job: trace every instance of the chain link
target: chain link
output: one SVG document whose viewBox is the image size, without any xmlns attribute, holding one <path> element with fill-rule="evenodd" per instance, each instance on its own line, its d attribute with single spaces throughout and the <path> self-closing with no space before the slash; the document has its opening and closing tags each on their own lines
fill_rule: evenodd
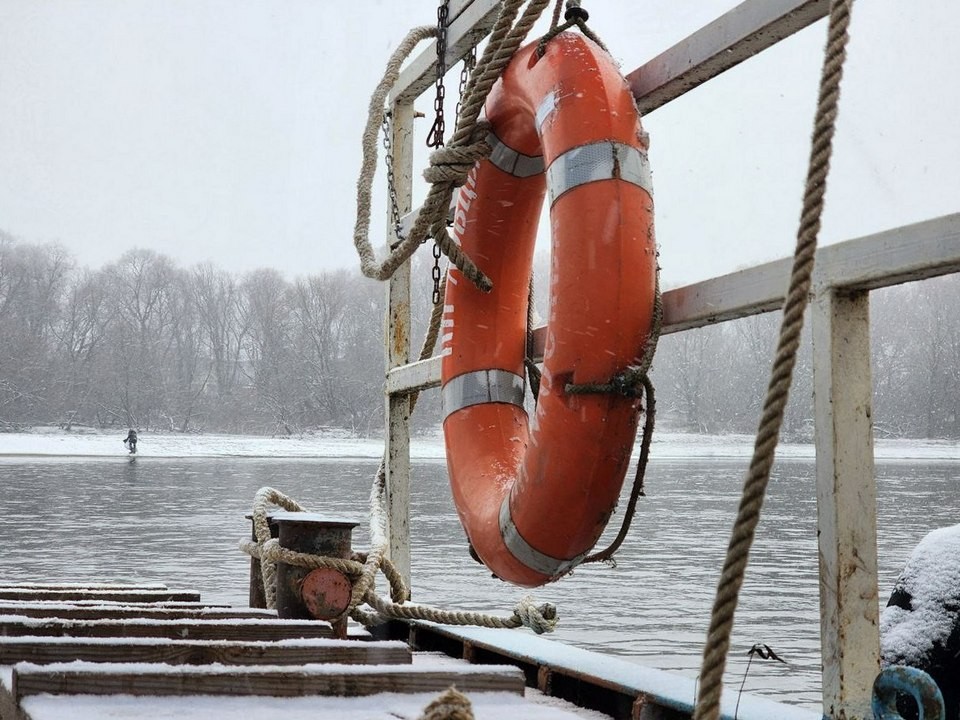
<svg viewBox="0 0 960 720">
<path fill-rule="evenodd" d="M 436 306 L 441 300 L 440 292 L 441 280 L 440 260 L 442 253 L 439 244 L 434 243 L 433 248 L 434 265 L 432 269 L 433 291 L 432 297 L 433 305 Z"/>
<path fill-rule="evenodd" d="M 460 113 L 466 88 L 470 76 L 476 64 L 477 56 L 477 49 L 475 44 L 466 56 L 464 56 L 460 77 L 458 100 L 456 108 L 456 117 L 459 118 Z"/>
<path fill-rule="evenodd" d="M 436 42 L 437 60 L 436 94 L 434 102 L 435 119 L 426 141 L 428 147 L 438 148 L 443 147 L 445 126 L 444 113 L 444 103 L 445 97 L 444 76 L 446 72 L 447 21 L 449 10 L 449 0 L 445 0 L 438 8 L 437 15 L 437 38 Z"/>
<path fill-rule="evenodd" d="M 393 129 L 391 112 L 385 110 L 382 121 L 383 133 L 383 145 L 385 157 L 390 210 L 393 223 L 394 235 L 397 242 L 402 241 L 402 230 L 400 218 L 398 197 L 395 184 L 393 161 L 393 148 L 392 135 Z"/>
</svg>

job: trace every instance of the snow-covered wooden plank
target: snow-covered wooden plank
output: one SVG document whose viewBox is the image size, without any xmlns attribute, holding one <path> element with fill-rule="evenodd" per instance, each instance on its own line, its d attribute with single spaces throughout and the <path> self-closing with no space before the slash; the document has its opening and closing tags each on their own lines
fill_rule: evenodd
<svg viewBox="0 0 960 720">
<path fill-rule="evenodd" d="M 115 604 L 88 604 L 45 602 L 32 603 L 28 602 L 0 601 L 0 615 L 15 615 L 38 618 L 42 617 L 78 620 L 83 619 L 122 619 L 126 618 L 181 619 L 209 619 L 276 618 L 276 612 L 272 610 L 253 608 L 154 606 L 154 604 L 133 605 Z"/>
<path fill-rule="evenodd" d="M 611 694 L 641 699 L 642 709 L 635 705 L 633 718 L 691 717 L 696 696 L 696 679 L 576 647 L 541 636 L 507 630 L 465 626 L 438 625 L 426 622 L 411 622 L 411 643 L 418 649 L 443 651 L 483 657 L 485 662 L 515 663 L 524 668 L 529 676 L 537 677 L 542 690 L 567 698 L 580 697 L 597 699 L 606 694 L 608 699 L 603 707 L 615 707 Z M 731 690 L 724 693 L 721 710 L 724 718 L 736 717 L 740 720 L 820 720 L 822 713 Z"/>
<path fill-rule="evenodd" d="M 417 693 L 383 693 L 361 697 L 311 696 L 301 698 L 254 696 L 238 697 L 216 696 L 161 697 L 113 695 L 109 696 L 39 695 L 25 698 L 21 708 L 30 720 L 62 720 L 66 718 L 122 718 L 126 720 L 155 720 L 159 718 L 176 718 L 180 720 L 234 720 L 238 718 L 281 718 L 285 720 L 392 720 L 419 718 L 425 707 L 438 696 L 437 692 Z M 502 692 L 470 692 L 469 696 L 474 720 L 609 720 L 609 715 L 576 708 L 572 704 L 528 690 L 524 696 Z"/>
<path fill-rule="evenodd" d="M 831 289 L 818 294 L 812 306 L 816 471 L 820 573 L 821 639 L 823 664 L 823 706 L 825 717 L 871 717 L 872 684 L 880 668 L 876 519 L 876 491 L 871 414 L 872 398 L 868 291 L 849 293 Z"/>
<path fill-rule="evenodd" d="M 637 100 L 641 113 L 648 113 L 826 16 L 829 10 L 829 0 L 747 0 L 627 75 L 628 82 Z"/>
<path fill-rule="evenodd" d="M 329 638 L 333 636 L 330 624 L 317 621 L 255 619 L 235 620 L 82 620 L 76 621 L 8 616 L 0 616 L 0 635 L 19 637 L 27 636 L 114 637 L 160 637 L 174 639 L 264 641 L 298 638 Z M 368 632 L 351 628 L 350 632 L 356 637 L 369 637 Z"/>
<path fill-rule="evenodd" d="M 97 589 L 47 589 L 25 588 L 0 588 L 0 600 L 45 601 L 65 601 L 88 600 L 128 602 L 146 602 L 177 601 L 200 602 L 200 593 L 195 591 L 159 589 L 151 590 Z"/>
<path fill-rule="evenodd" d="M 75 583 L 67 582 L 63 583 L 53 582 L 8 582 L 0 581 L 0 589 L 23 589 L 46 590 L 168 590 L 168 585 L 158 582 L 144 582 L 140 583 L 119 581 L 113 582 L 79 582 Z"/>
<path fill-rule="evenodd" d="M 140 608 L 198 609 L 228 609 L 233 607 L 227 604 L 190 601 L 158 601 L 154 602 L 148 601 L 106 600 L 85 599 L 79 600 L 50 601 L 46 600 L 0 600 L 0 602 L 34 604 L 40 603 L 45 604 L 67 604 L 78 607 L 106 607 L 135 609 Z"/>
<path fill-rule="evenodd" d="M 463 692 L 480 691 L 506 691 L 523 695 L 524 675 L 517 667 L 496 665 L 447 667 L 380 665 L 318 665 L 235 668 L 214 665 L 203 667 L 123 663 L 80 663 L 43 665 L 20 663 L 13 668 L 12 693 L 18 703 L 26 696 L 42 693 L 63 694 L 107 694 L 120 693 L 140 696 L 199 695 L 263 695 L 284 697 L 315 695 L 364 696 L 387 692 L 440 692 L 453 685 Z"/>
<path fill-rule="evenodd" d="M 109 662 L 162 663 L 173 665 L 219 663 L 225 665 L 291 665 L 313 663 L 363 664 L 411 664 L 412 653 L 406 644 L 398 641 L 370 641 L 306 640 L 246 643 L 227 641 L 174 640 L 153 638 L 111 638 L 87 639 L 36 637 L 0 638 L 0 665 L 12 665 L 25 661 L 42 664 L 82 661 L 100 663 Z"/>
</svg>

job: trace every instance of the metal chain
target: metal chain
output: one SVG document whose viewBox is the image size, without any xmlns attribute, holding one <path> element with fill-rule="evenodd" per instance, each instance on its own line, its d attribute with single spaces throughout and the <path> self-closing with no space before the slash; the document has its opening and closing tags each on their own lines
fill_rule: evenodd
<svg viewBox="0 0 960 720">
<path fill-rule="evenodd" d="M 456 108 L 456 117 L 459 118 L 461 108 L 466 87 L 470 76 L 476 64 L 477 57 L 476 55 L 477 49 L 475 44 L 471 48 L 469 53 L 464 57 L 460 76 L 458 100 Z"/>
<path fill-rule="evenodd" d="M 459 117 L 466 87 L 471 73 L 476 64 L 476 47 L 474 44 L 468 54 L 464 57 L 460 76 L 458 98 L 455 117 Z M 441 248 L 435 243 L 433 247 L 434 262 L 432 270 L 433 290 L 432 300 L 434 305 L 440 304 L 441 296 L 440 288 L 441 284 L 441 275 L 440 262 L 442 254 Z"/>
<path fill-rule="evenodd" d="M 445 127 L 444 114 L 444 102 L 445 96 L 444 77 L 446 70 L 447 21 L 449 10 L 449 0 L 445 0 L 438 8 L 437 15 L 437 38 L 436 42 L 437 60 L 436 94 L 434 102 L 435 120 L 426 140 L 427 147 L 439 148 L 444 146 L 444 131 Z"/>
<path fill-rule="evenodd" d="M 397 242 L 402 241 L 402 230 L 399 211 L 399 202 L 395 184 L 394 170 L 393 166 L 392 135 L 393 128 L 392 123 L 392 114 L 385 110 L 382 121 L 383 133 L 383 143 L 386 167 L 390 211 L 392 218 L 395 238 Z"/>
<path fill-rule="evenodd" d="M 441 279 L 440 260 L 442 253 L 441 249 L 438 243 L 434 243 L 433 250 L 434 264 L 432 270 L 433 289 L 432 300 L 435 307 L 441 301 L 441 294 L 440 290 L 441 284 Z"/>
</svg>

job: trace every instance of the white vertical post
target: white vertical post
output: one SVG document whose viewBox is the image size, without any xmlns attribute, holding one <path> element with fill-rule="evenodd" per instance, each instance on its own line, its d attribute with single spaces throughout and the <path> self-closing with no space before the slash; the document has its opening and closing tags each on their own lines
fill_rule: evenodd
<svg viewBox="0 0 960 720">
<path fill-rule="evenodd" d="M 872 684 L 879 670 L 879 624 L 876 529 L 876 494 L 872 433 L 869 304 L 867 291 L 846 292 L 833 288 L 823 288 L 812 305 L 816 463 L 820 573 L 821 638 L 823 669 L 823 708 L 825 718 L 851 720 L 873 718 L 870 703 Z"/>
<path fill-rule="evenodd" d="M 386 394 L 386 490 L 388 505 L 388 556 L 410 587 L 409 488 L 410 484 L 409 427 L 410 407 L 409 394 Z M 398 269 L 389 282 L 386 318 L 386 371 L 408 363 L 410 359 L 410 262 Z M 414 112 L 412 103 L 394 104 L 393 111 L 392 137 L 394 186 L 400 215 L 410 211 L 412 202 L 412 141 Z M 388 211 L 388 237 L 393 239 L 393 220 Z"/>
</svg>

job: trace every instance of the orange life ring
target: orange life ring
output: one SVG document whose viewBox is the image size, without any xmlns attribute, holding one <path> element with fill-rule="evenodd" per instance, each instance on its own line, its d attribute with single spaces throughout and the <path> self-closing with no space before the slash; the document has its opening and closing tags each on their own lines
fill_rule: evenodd
<svg viewBox="0 0 960 720">
<path fill-rule="evenodd" d="M 492 155 L 474 166 L 459 193 L 452 232 L 463 249 L 493 281 L 493 292 L 483 294 L 455 268 L 448 273 L 442 331 L 442 397 L 446 451 L 453 495 L 462 524 L 479 558 L 500 578 L 523 586 L 536 586 L 557 579 L 578 564 L 596 543 L 616 505 L 635 437 L 640 400 L 613 394 L 569 395 L 566 384 L 605 383 L 638 361 L 651 331 L 657 267 L 647 143 L 631 93 L 609 55 L 581 35 L 563 33 L 548 43 L 544 57 L 537 58 L 535 43 L 518 51 L 487 99 L 486 116 L 492 125 Z M 535 416 L 529 423 L 523 405 L 528 290 L 537 226 L 545 191 L 549 193 L 552 242 L 549 311 L 540 393 Z"/>
</svg>

